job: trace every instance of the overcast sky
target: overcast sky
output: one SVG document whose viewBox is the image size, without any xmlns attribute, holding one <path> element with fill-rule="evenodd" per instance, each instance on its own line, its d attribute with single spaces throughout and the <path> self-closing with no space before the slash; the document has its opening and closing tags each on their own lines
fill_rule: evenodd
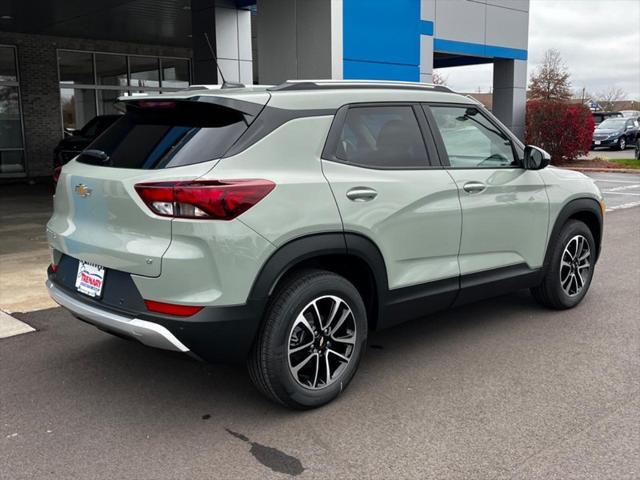
<svg viewBox="0 0 640 480">
<path fill-rule="evenodd" d="M 544 52 L 551 47 L 559 50 L 571 74 L 571 83 L 574 90 L 586 88 L 587 92 L 602 92 L 613 86 L 623 89 L 627 94 L 627 99 L 640 100 L 640 0 L 530 0 L 528 71 L 529 77 L 543 58 Z M 488 91 L 492 84 L 492 66 L 490 64 L 468 67 L 459 67 L 439 70 L 447 79 L 447 84 L 456 90 L 465 92 Z"/>
</svg>

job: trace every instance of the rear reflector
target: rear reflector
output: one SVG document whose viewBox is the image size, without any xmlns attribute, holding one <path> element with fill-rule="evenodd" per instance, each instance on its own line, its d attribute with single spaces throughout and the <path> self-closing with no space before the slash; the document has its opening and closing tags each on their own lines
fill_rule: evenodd
<svg viewBox="0 0 640 480">
<path fill-rule="evenodd" d="M 185 317 L 194 315 L 204 308 L 200 306 L 191 306 L 170 304 L 166 303 L 148 300 L 144 301 L 148 311 L 165 314 L 177 316 L 181 316 Z"/>
<path fill-rule="evenodd" d="M 178 218 L 230 220 L 245 212 L 257 203 L 275 188 L 275 183 L 261 179 L 244 179 L 240 180 L 220 180 L 144 183 L 135 185 L 135 189 L 148 207 L 157 215 Z"/>
</svg>

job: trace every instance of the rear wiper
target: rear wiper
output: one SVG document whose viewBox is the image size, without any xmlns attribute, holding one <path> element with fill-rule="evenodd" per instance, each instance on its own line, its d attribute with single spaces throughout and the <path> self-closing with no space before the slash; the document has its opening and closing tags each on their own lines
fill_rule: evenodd
<svg viewBox="0 0 640 480">
<path fill-rule="evenodd" d="M 104 164 L 108 162 L 110 158 L 108 154 L 101 150 L 95 149 L 88 149 L 83 151 L 82 151 L 81 155 L 85 155 L 90 157 L 96 160 L 101 164 Z"/>
</svg>

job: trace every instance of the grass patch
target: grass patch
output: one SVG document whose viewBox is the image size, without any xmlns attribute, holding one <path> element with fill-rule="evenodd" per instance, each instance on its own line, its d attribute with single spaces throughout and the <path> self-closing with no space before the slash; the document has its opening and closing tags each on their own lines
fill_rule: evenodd
<svg viewBox="0 0 640 480">
<path fill-rule="evenodd" d="M 618 164 L 625 167 L 625 168 L 640 169 L 640 160 L 634 159 L 628 158 L 630 159 L 610 159 L 608 160 L 609 162 Z"/>
</svg>

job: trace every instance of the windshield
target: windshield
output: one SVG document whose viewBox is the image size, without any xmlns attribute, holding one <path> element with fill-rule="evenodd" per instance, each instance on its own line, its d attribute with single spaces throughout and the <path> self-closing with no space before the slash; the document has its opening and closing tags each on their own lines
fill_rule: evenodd
<svg viewBox="0 0 640 480">
<path fill-rule="evenodd" d="M 76 159 L 80 162 L 108 167 L 146 169 L 160 169 L 193 164 L 220 158 L 247 128 L 243 115 L 239 111 L 224 107 L 199 102 L 153 101 L 129 105 L 126 114 L 122 116 L 101 135 Z"/>
<path fill-rule="evenodd" d="M 613 118 L 605 120 L 598 126 L 598 128 L 603 129 L 619 129 L 623 127 L 624 127 L 626 120 L 622 118 Z"/>
</svg>

